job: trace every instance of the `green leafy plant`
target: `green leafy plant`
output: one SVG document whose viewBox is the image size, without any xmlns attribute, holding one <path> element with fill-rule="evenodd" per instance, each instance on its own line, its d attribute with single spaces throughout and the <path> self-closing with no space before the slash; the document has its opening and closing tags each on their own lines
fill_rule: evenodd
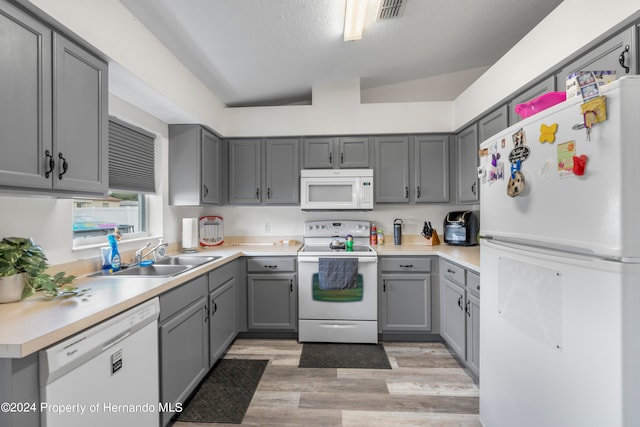
<svg viewBox="0 0 640 427">
<path fill-rule="evenodd" d="M 53 275 L 45 273 L 48 266 L 46 256 L 40 247 L 30 238 L 12 237 L 0 240 L 0 277 L 6 277 L 18 274 L 24 274 L 26 284 L 23 293 L 23 299 L 39 291 L 49 298 L 74 296 L 86 292 L 86 290 L 81 291 L 74 287 L 69 286 L 62 288 L 60 287 L 71 283 L 76 277 L 71 275 L 67 276 L 63 271 Z"/>
</svg>

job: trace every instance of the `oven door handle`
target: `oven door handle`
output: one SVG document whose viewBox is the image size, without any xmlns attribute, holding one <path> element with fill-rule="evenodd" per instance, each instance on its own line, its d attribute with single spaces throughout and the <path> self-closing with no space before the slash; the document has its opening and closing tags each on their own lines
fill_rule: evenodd
<svg viewBox="0 0 640 427">
<path fill-rule="evenodd" d="M 317 263 L 321 257 L 306 257 L 307 256 L 303 257 L 298 257 L 298 262 L 309 263 Z M 357 258 L 359 263 L 377 263 L 377 257 L 359 257 Z M 334 258 L 339 259 L 343 257 L 322 257 L 323 258 Z"/>
</svg>

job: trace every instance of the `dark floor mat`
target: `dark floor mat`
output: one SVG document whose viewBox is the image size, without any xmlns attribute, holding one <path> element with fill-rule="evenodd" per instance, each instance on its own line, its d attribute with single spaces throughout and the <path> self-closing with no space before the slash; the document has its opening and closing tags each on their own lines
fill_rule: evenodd
<svg viewBox="0 0 640 427">
<path fill-rule="evenodd" d="M 241 423 L 269 360 L 221 359 L 204 381 L 178 417 L 178 421 L 202 423 L 230 423 L 237 424 Z"/>
<path fill-rule="evenodd" d="M 327 343 L 304 343 L 298 368 L 352 368 L 375 369 L 392 369 L 382 344 L 349 344 Z"/>
</svg>

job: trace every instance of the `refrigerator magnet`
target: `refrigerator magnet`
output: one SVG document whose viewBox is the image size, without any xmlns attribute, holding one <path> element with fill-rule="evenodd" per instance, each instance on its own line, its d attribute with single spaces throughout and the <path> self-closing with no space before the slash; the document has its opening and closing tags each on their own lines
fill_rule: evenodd
<svg viewBox="0 0 640 427">
<path fill-rule="evenodd" d="M 574 176 L 573 169 L 573 159 L 576 155 L 576 146 L 575 141 L 569 141 L 564 143 L 557 146 L 557 168 L 558 172 L 561 177 Z"/>
<path fill-rule="evenodd" d="M 572 172 L 573 170 L 574 175 L 580 176 L 584 175 L 586 165 L 588 158 L 586 155 L 583 154 L 579 156 L 573 156 L 573 167 Z"/>
<path fill-rule="evenodd" d="M 522 195 L 524 193 L 526 186 L 524 174 L 520 171 L 515 171 L 510 178 L 508 182 L 507 189 L 507 193 L 509 197 L 514 197 Z"/>
<path fill-rule="evenodd" d="M 539 142 L 542 143 L 547 142 L 552 144 L 555 140 L 555 134 L 559 124 L 555 123 L 549 126 L 545 124 L 540 124 L 540 133 Z"/>
</svg>

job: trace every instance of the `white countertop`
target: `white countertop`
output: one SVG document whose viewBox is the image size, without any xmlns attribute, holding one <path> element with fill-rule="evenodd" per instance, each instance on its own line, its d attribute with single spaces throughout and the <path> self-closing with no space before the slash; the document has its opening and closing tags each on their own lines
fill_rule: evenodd
<svg viewBox="0 0 640 427">
<path fill-rule="evenodd" d="M 238 258 L 242 256 L 296 256 L 301 244 L 291 246 L 258 244 L 244 244 L 224 245 L 203 250 L 196 254 L 204 256 L 211 255 L 222 256 L 222 258 L 170 278 L 136 277 L 127 279 L 103 276 L 78 278 L 73 284 L 79 288 L 91 288 L 85 296 L 50 300 L 38 295 L 13 303 L 0 304 L 0 358 L 22 358 L 69 337 L 98 323 Z M 439 255 L 472 270 L 479 271 L 479 247 L 457 247 L 445 245 L 431 246 L 415 243 L 409 243 L 399 246 L 388 244 L 374 247 L 380 256 L 407 255 Z"/>
</svg>

